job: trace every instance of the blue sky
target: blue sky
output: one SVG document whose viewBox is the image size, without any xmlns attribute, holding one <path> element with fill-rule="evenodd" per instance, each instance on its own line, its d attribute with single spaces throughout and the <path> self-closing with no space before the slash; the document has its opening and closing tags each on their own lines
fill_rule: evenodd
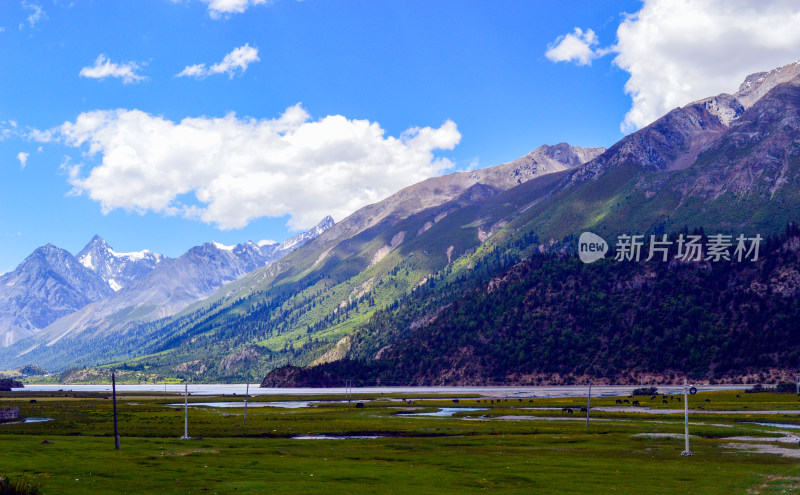
<svg viewBox="0 0 800 495">
<path fill-rule="evenodd" d="M 706 95 L 735 90 L 742 77 L 755 69 L 766 70 L 797 59 L 798 40 L 794 34 L 765 33 L 762 24 L 738 25 L 737 18 L 778 19 L 794 32 L 796 9 L 778 1 L 732 8 L 687 0 L 666 14 L 662 2 L 550 2 L 262 0 L 166 0 L 106 1 L 27 0 L 3 2 L 0 19 L 0 273 L 12 269 L 38 246 L 49 242 L 76 253 L 94 234 L 101 234 L 117 251 L 151 250 L 175 257 L 194 245 L 213 240 L 228 244 L 261 239 L 281 240 L 331 213 L 337 221 L 354 209 L 428 176 L 511 161 L 539 146 L 563 141 L 582 146 L 608 146 L 668 109 Z M 703 50 L 681 50 L 685 19 L 701 23 Z M 730 56 L 726 25 L 743 35 L 744 56 Z M 717 27 L 718 33 L 702 28 L 704 22 Z M 678 80 L 681 92 L 667 91 Z M 663 70 L 648 69 L 656 61 Z"/>
</svg>

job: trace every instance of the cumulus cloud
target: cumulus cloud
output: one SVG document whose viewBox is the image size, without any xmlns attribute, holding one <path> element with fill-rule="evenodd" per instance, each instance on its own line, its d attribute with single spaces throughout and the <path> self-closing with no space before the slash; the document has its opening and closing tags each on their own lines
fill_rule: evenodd
<svg viewBox="0 0 800 495">
<path fill-rule="evenodd" d="M 140 67 L 136 62 L 115 63 L 111 62 L 105 54 L 100 54 L 95 61 L 93 66 L 83 67 L 79 74 L 81 77 L 97 79 L 104 79 L 109 77 L 122 79 L 124 84 L 139 83 L 147 78 L 136 73 Z"/>
<path fill-rule="evenodd" d="M 773 69 L 800 58 L 800 4 L 790 0 L 764 0 L 757 2 L 746 0 L 644 0 L 641 10 L 624 16 L 617 30 L 616 44 L 608 48 L 597 48 L 599 41 L 591 30 L 584 32 L 580 29 L 559 38 L 549 46 L 546 55 L 552 61 L 571 61 L 587 66 L 593 59 L 610 52 L 616 54 L 613 63 L 630 74 L 624 91 L 631 96 L 632 106 L 621 125 L 622 132 L 630 132 L 647 125 L 670 110 L 701 98 L 725 92 L 733 93 L 748 74 Z"/>
<path fill-rule="evenodd" d="M 574 62 L 579 65 L 591 65 L 591 61 L 601 55 L 593 48 L 599 43 L 595 33 L 592 29 L 588 29 L 584 32 L 581 28 L 576 27 L 573 32 L 559 37 L 548 45 L 548 50 L 544 53 L 548 59 L 555 62 Z"/>
<path fill-rule="evenodd" d="M 212 18 L 217 19 L 224 17 L 231 14 L 237 14 L 245 12 L 251 6 L 262 4 L 266 4 L 268 0 L 200 0 L 208 5 L 209 14 Z"/>
<path fill-rule="evenodd" d="M 21 168 L 25 168 L 27 164 L 28 156 L 29 158 L 29 153 L 24 152 L 20 152 L 16 155 L 19 162 L 20 162 Z"/>
<path fill-rule="evenodd" d="M 250 47 L 248 43 L 243 46 L 236 48 L 225 56 L 222 61 L 214 64 L 208 67 L 204 63 L 187 66 L 175 77 L 194 77 L 199 79 L 211 75 L 227 73 L 231 79 L 239 69 L 240 73 L 244 73 L 250 64 L 260 60 L 258 56 L 258 49 L 255 47 Z"/>
<path fill-rule="evenodd" d="M 71 185 L 99 202 L 106 213 L 118 208 L 140 212 L 151 211 L 166 215 L 180 215 L 215 224 L 224 229 L 241 228 L 255 218 L 290 215 L 289 226 L 295 230 L 312 226 L 329 213 L 339 220 L 362 206 L 378 201 L 401 188 L 425 179 L 453 166 L 449 160 L 435 157 L 433 150 L 452 149 L 461 138 L 455 123 L 447 121 L 438 128 L 412 128 L 398 137 L 387 136 L 378 123 L 335 115 L 313 121 L 301 104 L 287 109 L 279 118 L 268 120 L 243 119 L 231 114 L 221 118 L 188 118 L 175 122 L 137 110 L 93 111 L 80 114 L 74 121 L 63 124 L 58 131 L 66 144 L 87 149 L 89 158 L 100 155 L 100 163 L 83 175 L 69 165 Z"/>
</svg>

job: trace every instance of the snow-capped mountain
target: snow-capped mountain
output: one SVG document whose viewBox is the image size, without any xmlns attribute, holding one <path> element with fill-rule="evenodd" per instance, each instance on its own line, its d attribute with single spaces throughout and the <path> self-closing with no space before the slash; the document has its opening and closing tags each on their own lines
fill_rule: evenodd
<svg viewBox="0 0 800 495">
<path fill-rule="evenodd" d="M 325 231 L 334 226 L 334 219 L 330 216 L 326 216 L 314 227 L 305 232 L 294 236 L 281 243 L 274 246 L 274 250 L 272 256 L 276 259 L 284 256 L 290 252 L 304 245 L 320 236 Z"/>
<path fill-rule="evenodd" d="M 71 253 L 50 244 L 37 249 L 14 270 L 0 276 L 0 346 L 7 346 L 40 330 L 59 318 L 82 308 L 88 304 L 108 296 L 113 293 L 110 287 L 77 260 Z"/>
<path fill-rule="evenodd" d="M 120 253 L 114 251 L 100 235 L 95 235 L 89 243 L 78 253 L 77 258 L 81 264 L 96 274 L 106 282 L 112 290 L 117 291 L 150 272 L 158 263 L 167 258 L 163 255 L 146 250 L 138 252 Z"/>
<path fill-rule="evenodd" d="M 234 246 L 213 242 L 194 247 L 176 259 L 166 258 L 159 262 L 150 272 L 106 298 L 89 305 L 52 323 L 41 334 L 41 339 L 49 344 L 55 343 L 67 334 L 74 334 L 90 328 L 103 331 L 124 327 L 134 321 L 150 321 L 176 314 L 194 302 L 207 298 L 225 284 L 237 280 L 247 273 L 277 260 L 313 240 L 333 224 L 331 217 L 326 217 L 318 225 L 279 244 L 267 243 L 260 245 L 250 241 Z"/>
</svg>

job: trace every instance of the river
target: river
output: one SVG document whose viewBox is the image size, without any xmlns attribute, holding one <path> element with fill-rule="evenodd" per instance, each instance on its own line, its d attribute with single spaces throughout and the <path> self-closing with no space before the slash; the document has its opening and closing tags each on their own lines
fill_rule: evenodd
<svg viewBox="0 0 800 495">
<path fill-rule="evenodd" d="M 586 397 L 588 390 L 588 386 L 546 386 L 430 387 L 397 387 L 309 388 L 261 388 L 252 383 L 249 389 L 250 395 L 346 395 L 348 391 L 352 394 L 435 394 L 445 396 L 452 396 L 462 394 L 477 394 L 489 397 L 515 398 L 550 397 Z M 189 395 L 245 395 L 246 384 L 188 384 Z M 111 385 L 38 385 L 32 384 L 13 391 L 50 392 L 111 392 Z M 141 392 L 178 394 L 184 392 L 184 384 L 149 384 L 121 385 L 116 386 L 118 392 Z M 629 395 L 633 389 L 642 386 L 592 386 L 592 396 L 614 396 Z M 736 390 L 749 388 L 749 385 L 729 385 L 709 385 L 697 386 L 699 391 L 722 390 Z M 658 393 L 682 393 L 683 387 L 679 385 L 658 386 Z"/>
</svg>

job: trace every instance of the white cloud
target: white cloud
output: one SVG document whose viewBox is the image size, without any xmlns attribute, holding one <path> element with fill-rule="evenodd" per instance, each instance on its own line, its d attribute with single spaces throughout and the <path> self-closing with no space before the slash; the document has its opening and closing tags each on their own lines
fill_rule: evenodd
<svg viewBox="0 0 800 495">
<path fill-rule="evenodd" d="M 47 17 L 41 5 L 29 3 L 25 1 L 21 1 L 21 5 L 23 8 L 31 10 L 31 14 L 27 18 L 28 25 L 32 28 L 39 22 Z M 24 26 L 24 24 L 20 24 L 19 27 L 21 30 Z"/>
<path fill-rule="evenodd" d="M 236 14 L 245 12 L 251 6 L 262 4 L 266 4 L 268 0 L 200 0 L 208 5 L 209 14 L 212 18 L 217 19 L 224 17 L 230 14 Z"/>
<path fill-rule="evenodd" d="M 41 143 L 48 143 L 54 140 L 57 130 L 53 129 L 41 130 L 33 128 L 29 128 L 26 136 L 29 140 Z"/>
<path fill-rule="evenodd" d="M 68 162 L 63 168 L 71 172 L 72 185 L 100 203 L 104 213 L 118 208 L 141 212 L 152 211 L 167 215 L 181 215 L 217 224 L 222 229 L 239 228 L 256 218 L 290 215 L 289 226 L 296 229 L 312 226 L 329 213 L 339 220 L 362 206 L 381 200 L 398 190 L 454 166 L 448 159 L 434 157 L 433 150 L 452 149 L 461 139 L 455 123 L 447 121 L 439 128 L 412 128 L 398 137 L 387 136 L 378 123 L 335 115 L 313 121 L 301 104 L 287 109 L 279 118 L 270 120 L 241 119 L 232 114 L 219 118 L 186 118 L 178 123 L 137 110 L 95 111 L 80 114 L 74 122 L 67 122 L 59 128 L 62 139 L 70 146 L 87 147 L 89 156 L 101 154 L 101 162 L 82 176 Z"/>
<path fill-rule="evenodd" d="M 588 29 L 584 32 L 581 28 L 576 27 L 573 32 L 559 37 L 548 45 L 548 49 L 545 54 L 548 59 L 555 62 L 574 62 L 580 65 L 591 65 L 591 61 L 601 55 L 593 49 L 598 43 L 597 37 L 592 29 Z"/>
<path fill-rule="evenodd" d="M 250 64 L 260 60 L 258 56 L 258 49 L 255 47 L 250 47 L 249 43 L 237 48 L 236 48 L 225 56 L 222 61 L 214 64 L 209 67 L 202 63 L 184 67 L 182 72 L 178 73 L 175 77 L 194 77 L 200 79 L 210 75 L 227 73 L 232 78 L 239 69 L 243 74 Z"/>
<path fill-rule="evenodd" d="M 630 74 L 624 91 L 631 96 L 632 106 L 621 125 L 622 132 L 629 132 L 645 126 L 672 109 L 702 98 L 724 92 L 733 93 L 748 74 L 770 70 L 800 58 L 800 3 L 793 0 L 762 0 L 755 2 L 748 0 L 644 0 L 641 10 L 635 14 L 625 15 L 617 30 L 616 45 L 605 49 L 596 47 L 598 40 L 591 30 L 583 31 L 577 28 L 575 32 L 558 38 L 548 49 L 547 56 L 552 61 L 573 61 L 586 66 L 595 58 L 610 52 L 616 53 L 613 63 Z"/>
<path fill-rule="evenodd" d="M 19 152 L 17 155 L 17 159 L 19 160 L 21 167 L 21 168 L 25 168 L 27 164 L 28 156 L 29 158 L 29 153 L 23 152 Z"/>
<path fill-rule="evenodd" d="M 797 1 L 765 0 L 754 2 L 743 0 L 647 0 L 639 12 L 626 18 L 618 28 L 615 64 L 631 74 L 624 90 L 632 96 L 633 104 L 622 125 L 624 132 L 645 126 L 671 109 L 701 98 L 725 92 L 734 93 L 747 74 L 774 69 L 800 57 L 800 5 Z"/>
<path fill-rule="evenodd" d="M 111 62 L 105 54 L 100 54 L 95 61 L 93 66 L 83 67 L 79 74 L 81 77 L 97 79 L 104 79 L 108 77 L 121 78 L 124 84 L 139 83 L 147 78 L 136 73 L 140 66 L 136 62 L 115 63 Z"/>
</svg>

